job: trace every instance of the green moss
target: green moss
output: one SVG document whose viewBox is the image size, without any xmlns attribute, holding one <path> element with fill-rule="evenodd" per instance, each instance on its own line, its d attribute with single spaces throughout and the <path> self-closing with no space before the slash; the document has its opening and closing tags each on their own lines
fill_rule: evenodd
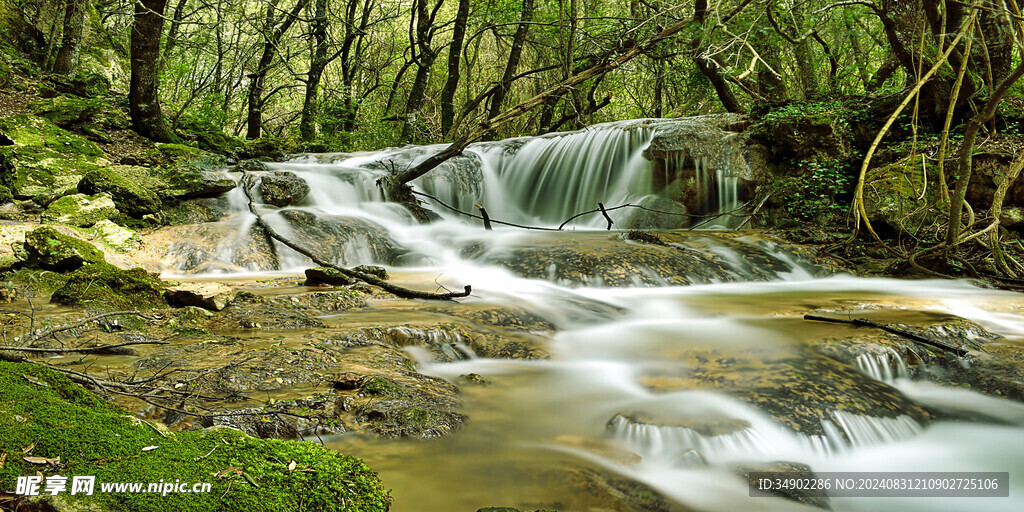
<svg viewBox="0 0 1024 512">
<path fill-rule="evenodd" d="M 104 263 L 84 266 L 70 274 L 66 283 L 55 291 L 51 298 L 51 302 L 68 305 L 85 306 L 103 310 L 143 310 L 165 305 L 162 295 L 165 285 L 155 274 L 151 274 L 141 268 L 125 270 Z"/>
<path fill-rule="evenodd" d="M 6 464 L 0 470 L 0 491 L 13 492 L 16 478 L 41 471 L 46 475 L 94 475 L 98 484 L 94 496 L 62 496 L 82 506 L 98 502 L 110 510 L 153 511 L 177 510 L 204 511 L 237 511 L 344 510 L 358 512 L 386 511 L 391 503 L 390 492 L 384 489 L 376 475 L 363 462 L 312 443 L 254 439 L 238 431 L 222 429 L 161 434 L 75 384 L 57 372 L 34 365 L 0 362 L 0 433 L 0 453 L 7 454 Z M 135 494 L 99 492 L 101 482 L 180 482 L 212 484 L 211 492 L 191 494 Z M 62 459 L 59 470 L 25 463 L 22 448 L 34 444 L 31 456 Z M 47 388 L 31 384 L 24 374 L 47 384 Z M 295 470 L 287 469 L 294 460 Z M 141 451 L 153 445 L 156 449 Z"/>
<path fill-rule="evenodd" d="M 16 145 L 0 147 L 3 158 L 11 164 L 11 168 L 0 173 L 0 184 L 7 187 L 17 198 L 29 198 L 41 195 L 55 196 L 74 191 L 80 176 L 92 170 L 108 165 L 107 161 L 101 158 L 103 153 L 95 143 L 66 131 L 46 119 L 26 114 L 0 118 L 0 131 L 13 139 Z"/>
<path fill-rule="evenodd" d="M 54 222 L 82 227 L 91 226 L 101 221 L 117 215 L 119 213 L 108 194 L 97 194 L 89 197 L 83 194 L 74 194 L 61 197 L 49 204 L 42 216 L 43 222 Z"/>
<path fill-rule="evenodd" d="M 68 275 L 46 270 L 32 269 L 23 269 L 14 270 L 9 272 L 3 276 L 7 283 L 21 291 L 23 295 L 31 297 L 32 296 L 49 295 L 55 290 L 63 286 L 67 281 Z"/>
<path fill-rule="evenodd" d="M 391 380 L 384 377 L 376 376 L 365 381 L 361 388 L 361 392 L 364 394 L 389 397 L 396 398 L 400 398 L 408 396 L 408 392 L 398 384 Z"/>
<path fill-rule="evenodd" d="M 130 126 L 130 122 L 125 114 L 111 105 L 107 100 L 100 98 L 85 98 L 74 96 L 60 96 L 53 98 L 40 99 L 29 103 L 29 108 L 37 115 L 65 128 L 90 123 L 102 130 L 111 129 L 126 129 Z"/>
<path fill-rule="evenodd" d="M 62 234 L 50 227 L 42 227 L 25 234 L 24 250 L 26 257 L 26 264 L 31 267 L 60 271 L 73 270 L 87 264 L 97 264 L 105 262 L 103 253 L 87 242 Z"/>
<path fill-rule="evenodd" d="M 127 166 L 121 166 L 116 169 L 94 169 L 84 175 L 78 185 L 78 191 L 86 194 L 109 193 L 117 207 L 121 212 L 134 217 L 139 217 L 159 211 L 161 207 L 161 202 L 156 193 L 144 185 L 149 184 L 155 184 L 155 179 L 147 183 L 145 170 Z"/>
</svg>

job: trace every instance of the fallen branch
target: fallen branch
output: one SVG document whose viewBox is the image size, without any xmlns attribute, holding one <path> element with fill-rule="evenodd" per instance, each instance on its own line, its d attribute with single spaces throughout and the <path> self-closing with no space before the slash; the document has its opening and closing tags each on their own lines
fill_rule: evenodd
<svg viewBox="0 0 1024 512">
<path fill-rule="evenodd" d="M 0 346 L 0 351 L 8 351 L 32 353 L 74 353 L 97 354 L 108 353 L 113 349 L 135 345 L 165 345 L 170 343 L 161 341 L 145 341 L 141 342 L 129 342 L 117 344 L 103 345 L 94 347 L 76 348 L 44 348 L 11 346 Z"/>
<path fill-rule="evenodd" d="M 964 349 L 951 346 L 942 342 L 930 339 L 908 331 L 882 324 L 879 324 L 866 319 L 860 318 L 849 320 L 806 314 L 802 317 L 807 320 L 847 324 L 857 326 L 863 326 L 876 328 L 911 340 L 920 343 L 954 353 L 961 357 L 966 356 L 968 352 Z"/>
<path fill-rule="evenodd" d="M 381 288 L 399 297 L 432 300 L 448 300 L 470 296 L 473 288 L 469 285 L 464 286 L 464 292 L 453 292 L 440 294 L 413 290 L 389 283 L 375 276 L 336 265 L 321 258 L 314 253 L 277 233 L 273 228 L 266 223 L 256 208 L 247 173 L 244 170 L 241 184 L 248 201 L 248 207 L 250 211 L 256 218 L 256 224 L 262 228 L 268 237 L 279 242 L 297 252 L 307 257 L 319 266 L 331 268 L 347 276 Z"/>
</svg>

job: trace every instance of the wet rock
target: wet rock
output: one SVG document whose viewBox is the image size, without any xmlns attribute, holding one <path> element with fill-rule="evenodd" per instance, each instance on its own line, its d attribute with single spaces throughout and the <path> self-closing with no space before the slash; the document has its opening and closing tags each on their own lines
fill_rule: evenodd
<svg viewBox="0 0 1024 512">
<path fill-rule="evenodd" d="M 317 267 L 304 270 L 306 277 L 305 286 L 346 286 L 356 283 L 357 281 L 348 277 L 335 269 L 327 267 Z"/>
<path fill-rule="evenodd" d="M 230 329 L 239 327 L 249 329 L 299 329 L 315 327 L 321 327 L 325 324 L 317 317 L 322 314 L 319 310 L 291 300 L 285 297 L 260 297 L 247 292 L 239 292 L 235 297 L 223 310 L 223 315 L 218 316 L 211 325 L 211 329 Z"/>
<path fill-rule="evenodd" d="M 109 194 L 102 193 L 91 196 L 84 194 L 75 194 L 61 197 L 49 204 L 47 208 L 41 215 L 41 220 L 45 223 L 55 223 L 66 224 L 81 227 L 89 227 L 100 221 L 115 216 L 119 213 Z"/>
<path fill-rule="evenodd" d="M 383 267 L 374 265 L 360 265 L 353 268 L 355 271 L 374 276 L 382 280 L 388 280 L 389 276 L 387 272 Z"/>
<path fill-rule="evenodd" d="M 345 391 L 348 390 L 355 390 L 361 388 L 365 380 L 366 380 L 364 376 L 353 372 L 344 372 L 331 377 L 331 384 L 332 388 Z"/>
<path fill-rule="evenodd" d="M 262 176 L 260 181 L 259 190 L 264 203 L 280 207 L 295 205 L 299 204 L 308 194 L 310 189 L 307 183 L 292 172 L 282 171 L 276 171 L 271 174 Z"/>
<path fill-rule="evenodd" d="M 269 170 L 268 166 L 262 161 L 254 159 L 247 159 L 241 161 L 236 164 L 233 170 L 238 171 L 252 172 L 259 173 L 268 172 Z"/>
<path fill-rule="evenodd" d="M 714 236 L 691 233 L 661 233 L 657 235 L 665 244 L 637 244 L 614 235 L 591 233 L 564 233 L 556 237 L 522 237 L 513 245 L 489 249 L 481 245 L 471 246 L 463 251 L 463 256 L 504 266 L 523 277 L 544 279 L 570 286 L 657 286 L 730 281 L 776 279 L 779 274 L 794 271 L 793 263 L 800 262 L 801 267 L 816 273 L 820 271 L 796 255 L 769 242 L 751 237 Z"/>
<path fill-rule="evenodd" d="M 127 171 L 132 169 L 127 166 L 116 169 L 95 169 L 85 174 L 78 184 L 78 191 L 85 194 L 96 194 L 105 192 L 109 194 L 120 211 L 128 215 L 141 218 L 143 215 L 157 213 L 161 207 L 161 203 L 155 192 L 147 188 L 136 179 L 120 174 L 118 170 Z M 131 170 L 135 172 L 145 173 L 145 171 Z"/>
<path fill-rule="evenodd" d="M 141 237 L 137 232 L 121 226 L 108 219 L 104 219 L 96 223 L 93 227 L 92 232 L 95 237 L 101 241 L 108 247 L 118 252 L 127 252 L 136 248 L 142 242 Z"/>
<path fill-rule="evenodd" d="M 724 347 L 695 347 L 684 351 L 680 356 L 686 363 L 687 369 L 653 371 L 641 378 L 641 383 L 653 391 L 670 391 L 682 389 L 705 389 L 727 394 L 735 399 L 748 403 L 765 412 L 776 421 L 804 435 L 825 436 L 824 423 L 837 423 L 836 414 L 883 419 L 900 422 L 908 420 L 921 424 L 931 421 L 933 415 L 923 407 L 909 399 L 893 387 L 865 376 L 851 366 L 813 352 L 754 347 L 746 347 L 741 350 Z"/>
<path fill-rule="evenodd" d="M 87 264 L 96 264 L 105 262 L 103 253 L 87 242 L 62 234 L 49 227 L 43 227 L 25 234 L 26 240 L 23 245 L 27 265 L 60 272 L 74 270 Z"/>
<path fill-rule="evenodd" d="M 655 195 L 646 197 L 640 201 L 640 205 L 651 210 L 636 209 L 622 225 L 617 227 L 623 229 L 639 230 L 654 229 L 675 229 L 686 228 L 691 224 L 686 206 L 667 197 Z"/>
<path fill-rule="evenodd" d="M 391 265 L 405 252 L 390 236 L 385 228 L 361 219 L 330 216 L 318 216 L 306 211 L 296 210 L 284 210 L 279 213 L 280 217 L 289 223 L 293 232 L 290 238 L 303 247 L 336 264 L 345 266 L 364 263 L 369 259 Z"/>
<path fill-rule="evenodd" d="M 235 188 L 237 184 L 235 180 L 225 172 L 226 163 L 225 156 L 203 152 L 188 146 L 165 144 L 157 144 L 160 149 L 173 163 L 161 171 L 160 176 L 167 185 L 160 193 L 162 197 L 175 201 L 205 197 L 217 197 Z"/>
<path fill-rule="evenodd" d="M 969 350 L 967 357 L 958 357 L 952 353 L 914 342 L 906 338 L 877 330 L 854 330 L 847 335 L 840 333 L 814 348 L 819 352 L 857 368 L 862 368 L 864 357 L 898 366 L 889 368 L 891 375 L 897 375 L 900 370 L 906 371 L 908 377 L 964 388 L 997 397 L 1024 402 L 1024 355 L 1015 344 L 1007 342 L 974 322 L 955 316 L 921 312 L 919 321 L 910 324 L 898 323 L 887 324 L 944 344 Z"/>
<path fill-rule="evenodd" d="M 194 306 L 214 311 L 221 311 L 234 297 L 234 292 L 232 288 L 223 284 L 211 282 L 190 282 L 168 287 L 164 294 L 169 304 L 183 306 Z"/>
</svg>

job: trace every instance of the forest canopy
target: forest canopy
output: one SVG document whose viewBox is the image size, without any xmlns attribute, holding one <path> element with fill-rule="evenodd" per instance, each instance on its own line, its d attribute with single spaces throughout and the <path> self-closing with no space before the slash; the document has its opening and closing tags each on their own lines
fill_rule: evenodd
<svg viewBox="0 0 1024 512">
<path fill-rule="evenodd" d="M 134 122 L 138 132 L 163 141 L 190 123 L 206 123 L 237 137 L 299 137 L 303 142 L 334 151 L 453 140 L 472 131 L 481 123 L 581 72 L 612 60 L 673 26 L 674 32 L 629 60 L 548 97 L 523 115 L 486 135 L 491 138 L 578 128 L 596 122 L 629 118 L 677 116 L 722 111 L 743 112 L 767 103 L 865 94 L 881 96 L 908 88 L 940 60 L 943 64 L 921 90 L 919 112 L 938 126 L 949 108 L 975 111 L 1020 62 L 1013 43 L 1020 39 L 1021 19 L 1016 1 L 982 2 L 891 0 L 880 1 L 700 0 L 689 1 L 521 0 L 140 0 L 5 0 L 7 7 L 36 28 L 42 68 L 66 75 L 80 71 L 79 56 L 103 61 L 115 83 L 130 81 Z M 132 55 L 130 69 L 123 69 L 126 55 Z"/>
</svg>

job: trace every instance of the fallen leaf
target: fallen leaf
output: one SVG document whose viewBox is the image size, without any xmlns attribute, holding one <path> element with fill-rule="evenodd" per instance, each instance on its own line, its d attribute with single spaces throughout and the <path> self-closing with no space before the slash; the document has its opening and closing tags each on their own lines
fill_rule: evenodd
<svg viewBox="0 0 1024 512">
<path fill-rule="evenodd" d="M 27 418 L 23 417 L 19 415 L 15 415 L 13 416 L 16 421 L 20 423 L 23 423 L 27 421 Z"/>
<path fill-rule="evenodd" d="M 227 475 L 231 474 L 234 475 L 238 475 L 242 474 L 242 469 L 235 467 L 230 467 L 215 474 L 216 478 L 222 478 Z"/>
<path fill-rule="evenodd" d="M 35 377 L 23 373 L 22 377 L 29 382 L 36 385 L 43 387 L 49 387 L 49 384 Z"/>
<path fill-rule="evenodd" d="M 27 446 L 22 448 L 22 452 L 26 454 L 31 452 L 34 448 L 36 444 L 32 443 L 31 444 Z"/>
<path fill-rule="evenodd" d="M 156 445 L 150 445 L 152 446 L 147 446 L 142 448 L 141 451 L 146 452 L 158 449 L 160 447 Z"/>
<path fill-rule="evenodd" d="M 295 461 L 293 459 L 288 465 L 288 470 L 289 472 L 294 471 L 297 465 Z M 2 465 L 0 465 L 0 468 L 2 468 Z"/>
<path fill-rule="evenodd" d="M 5 454 L 0 454 L 0 469 L 4 469 L 7 456 L 6 452 Z"/>
<path fill-rule="evenodd" d="M 30 456 L 26 457 L 23 457 L 23 460 L 32 464 L 46 465 L 55 464 L 59 463 L 60 459 L 59 457 L 51 459 L 52 458 L 41 457 Z"/>
</svg>

